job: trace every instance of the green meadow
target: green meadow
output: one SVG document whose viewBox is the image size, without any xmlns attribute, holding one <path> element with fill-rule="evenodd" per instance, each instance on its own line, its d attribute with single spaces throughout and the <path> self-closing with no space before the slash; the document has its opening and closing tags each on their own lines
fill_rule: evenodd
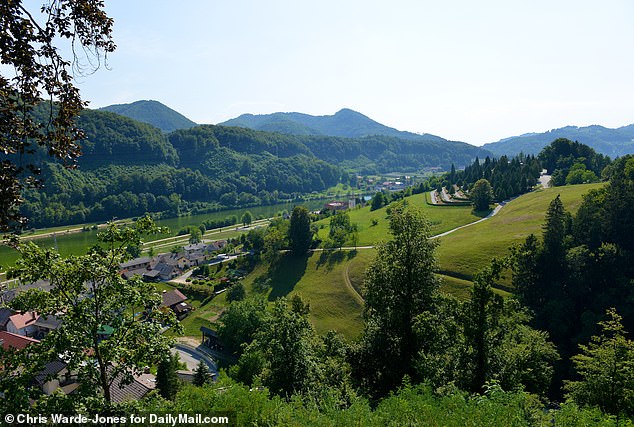
<svg viewBox="0 0 634 427">
<path fill-rule="evenodd" d="M 421 209 L 430 222 L 432 235 L 436 235 L 460 226 L 479 220 L 481 216 L 475 215 L 470 206 L 431 206 L 426 203 L 427 193 L 413 195 L 406 199 L 409 205 Z M 370 205 L 349 211 L 351 223 L 357 224 L 358 230 L 357 246 L 364 246 L 373 245 L 389 239 L 389 222 L 385 208 L 370 211 Z M 330 219 L 326 218 L 315 223 L 319 226 L 318 238 L 325 240 L 328 236 Z M 377 225 L 372 224 L 373 219 L 377 221 Z M 348 244 L 353 244 L 349 239 Z"/>
<path fill-rule="evenodd" d="M 566 210 L 574 214 L 582 201 L 582 196 L 591 189 L 599 188 L 604 184 L 584 184 L 544 189 L 540 189 L 524 195 L 510 202 L 500 210 L 498 214 L 488 220 L 457 231 L 441 238 L 437 253 L 442 274 L 457 278 L 470 280 L 476 272 L 488 265 L 493 257 L 501 257 L 508 254 L 508 249 L 511 245 L 521 243 L 530 233 L 541 237 L 542 226 L 549 203 L 559 194 Z"/>
</svg>

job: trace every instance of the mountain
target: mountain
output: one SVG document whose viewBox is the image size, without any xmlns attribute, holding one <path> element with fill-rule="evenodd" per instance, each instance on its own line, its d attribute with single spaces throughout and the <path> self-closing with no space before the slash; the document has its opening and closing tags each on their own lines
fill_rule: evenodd
<svg viewBox="0 0 634 427">
<path fill-rule="evenodd" d="M 164 132 L 171 132 L 178 129 L 187 129 L 196 126 L 196 123 L 174 110 L 157 101 L 151 100 L 142 100 L 127 104 L 120 104 L 107 106 L 99 109 L 116 113 L 133 119 L 142 122 L 150 124 L 160 129 Z"/>
<path fill-rule="evenodd" d="M 225 126 L 236 126 L 265 131 L 299 135 L 320 135 L 352 138 L 376 135 L 390 136 L 402 139 L 413 140 L 444 141 L 446 139 L 430 134 L 417 134 L 398 130 L 379 123 L 358 112 L 348 109 L 342 109 L 333 115 L 317 116 L 294 112 L 284 113 L 280 112 L 271 114 L 263 115 L 244 114 L 238 117 L 219 124 Z"/>
<path fill-rule="evenodd" d="M 489 150 L 497 156 L 504 155 L 515 155 L 521 152 L 528 154 L 537 154 L 546 146 L 558 138 L 565 138 L 588 145 L 598 152 L 613 158 L 634 153 L 634 124 L 613 129 L 595 125 L 585 127 L 569 126 L 540 133 L 530 133 L 518 136 L 502 139 L 496 142 L 483 145 L 482 148 Z"/>
</svg>

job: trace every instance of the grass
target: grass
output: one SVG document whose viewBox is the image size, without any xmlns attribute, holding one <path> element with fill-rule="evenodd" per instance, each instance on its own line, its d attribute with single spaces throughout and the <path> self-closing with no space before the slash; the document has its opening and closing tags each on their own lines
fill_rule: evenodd
<svg viewBox="0 0 634 427">
<path fill-rule="evenodd" d="M 303 257 L 297 257 L 287 254 L 280 260 L 278 268 L 269 270 L 266 266 L 260 265 L 244 281 L 247 290 L 253 292 L 253 282 L 262 277 L 270 278 L 272 286 L 267 293 L 269 301 L 282 297 L 298 295 L 306 302 L 310 304 L 310 319 L 318 333 L 324 333 L 330 330 L 335 330 L 350 338 L 356 338 L 362 330 L 362 305 L 357 299 L 355 294 L 346 284 L 344 277 L 347 264 L 359 254 L 357 251 L 326 251 L 313 253 Z"/>
<path fill-rule="evenodd" d="M 580 185 L 541 189 L 524 195 L 507 204 L 495 217 L 481 223 L 459 230 L 444 237 L 440 238 L 440 245 L 437 252 L 442 273 L 461 279 L 471 280 L 476 272 L 488 265 L 491 259 L 496 256 L 500 257 L 506 255 L 510 246 L 521 242 L 531 233 L 541 236 L 541 229 L 549 203 L 559 194 L 566 209 L 574 214 L 581 203 L 583 194 L 594 188 L 599 188 L 604 184 L 586 184 Z"/>
<path fill-rule="evenodd" d="M 425 201 L 425 194 L 416 194 L 406 199 L 410 205 L 421 209 L 431 224 L 432 236 L 475 221 L 482 217 L 473 213 L 470 206 L 435 207 L 427 205 Z M 387 216 L 386 207 L 370 212 L 370 206 L 356 209 L 349 211 L 350 221 L 358 226 L 358 246 L 373 245 L 389 239 L 389 223 Z M 328 236 L 329 230 L 329 217 L 315 223 L 320 227 L 318 237 L 324 241 Z M 377 225 L 372 225 L 373 220 L 379 221 Z"/>
</svg>

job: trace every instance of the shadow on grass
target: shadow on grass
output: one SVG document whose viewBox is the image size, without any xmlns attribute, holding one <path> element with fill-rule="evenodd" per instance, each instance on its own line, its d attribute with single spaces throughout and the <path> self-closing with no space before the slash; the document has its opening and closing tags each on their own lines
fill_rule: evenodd
<svg viewBox="0 0 634 427">
<path fill-rule="evenodd" d="M 489 210 L 479 211 L 472 210 L 472 214 L 480 218 L 485 218 L 494 210 L 490 209 Z"/>
<path fill-rule="evenodd" d="M 327 270 L 330 271 L 337 265 L 343 262 L 348 260 L 352 260 L 357 254 L 357 250 L 355 249 L 350 251 L 346 250 L 330 250 L 321 252 L 316 267 L 317 270 L 325 265 Z"/>
<path fill-rule="evenodd" d="M 295 286 L 304 275 L 306 270 L 308 258 L 309 255 L 297 256 L 290 254 L 286 254 L 277 262 L 276 266 L 269 271 L 268 276 L 271 280 L 272 289 L 269 295 L 268 299 L 272 301 L 287 295 L 293 290 Z"/>
</svg>

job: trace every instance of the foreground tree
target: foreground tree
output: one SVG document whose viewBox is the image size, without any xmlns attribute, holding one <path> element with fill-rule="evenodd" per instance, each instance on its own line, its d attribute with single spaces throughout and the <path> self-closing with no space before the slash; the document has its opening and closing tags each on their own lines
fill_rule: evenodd
<svg viewBox="0 0 634 427">
<path fill-rule="evenodd" d="M 464 329 L 465 345 L 460 366 L 463 373 L 459 383 L 472 392 L 482 392 L 486 383 L 495 379 L 506 390 L 524 390 L 542 395 L 548 390 L 553 372 L 552 364 L 559 358 L 554 345 L 548 341 L 548 335 L 544 332 L 532 329 L 527 325 L 530 318 L 524 309 L 513 298 L 505 299 L 493 292 L 492 287 L 501 276 L 501 272 L 506 265 L 502 262 L 494 259 L 490 266 L 476 274 L 470 299 L 463 305 L 462 325 Z"/>
<path fill-rule="evenodd" d="M 149 217 L 137 221 L 133 228 L 120 228 L 111 223 L 106 230 L 98 234 L 99 246 L 92 247 L 86 255 L 63 258 L 52 250 L 42 249 L 30 242 L 16 245 L 22 257 L 9 272 L 9 277 L 15 277 L 27 283 L 43 280 L 50 282 L 51 291 L 35 289 L 20 293 L 11 303 L 12 308 L 52 316 L 61 316 L 61 326 L 47 335 L 39 345 L 30 347 L 30 363 L 23 367 L 23 376 L 36 375 L 43 366 L 58 357 L 67 365 L 69 372 L 76 373 L 80 387 L 73 395 L 72 403 L 81 406 L 83 399 L 94 399 L 96 395 L 111 403 L 110 388 L 117 379 L 124 384 L 132 380 L 133 375 L 142 373 L 145 367 L 156 364 L 167 355 L 172 341 L 160 332 L 166 326 L 177 326 L 173 312 L 161 310 L 161 298 L 153 284 L 144 282 L 138 276 L 129 280 L 122 279 L 118 266 L 129 258 L 125 248 L 130 245 L 140 245 L 143 234 L 161 232 Z"/>
<path fill-rule="evenodd" d="M 243 372 L 248 371 L 252 377 L 258 376 L 264 385 L 268 387 L 272 392 L 284 397 L 290 398 L 293 394 L 307 392 L 319 385 L 321 373 L 315 342 L 316 338 L 315 333 L 305 311 L 297 312 L 289 307 L 286 299 L 282 298 L 275 303 L 271 314 L 262 324 L 255 334 L 255 339 L 246 348 L 239 362 L 239 369 L 243 371 L 241 377 L 248 380 Z"/>
<path fill-rule="evenodd" d="M 59 46 L 68 42 L 73 52 L 73 72 L 94 71 L 107 54 L 114 51 L 116 47 L 111 37 L 113 21 L 105 14 L 102 0 L 57 0 L 46 2 L 40 11 L 29 11 L 20 0 L 3 1 L 0 7 L 0 60 L 3 66 L 0 77 L 0 150 L 3 154 L 0 170 L 0 231 L 16 228 L 25 222 L 18 210 L 21 200 L 20 195 L 24 187 L 36 184 L 39 171 L 34 163 L 39 163 L 33 154 L 39 151 L 38 156 L 49 155 L 72 167 L 80 152 L 79 142 L 84 134 L 75 127 L 75 119 L 86 104 L 81 100 L 78 88 L 74 86 L 70 60 L 62 57 Z M 85 58 L 80 58 L 80 53 L 86 54 Z"/>
<path fill-rule="evenodd" d="M 434 273 L 436 266 L 434 252 L 437 242 L 429 239 L 430 231 L 429 224 L 420 211 L 412 208 L 406 210 L 402 204 L 397 204 L 391 209 L 390 222 L 390 229 L 393 239 L 378 248 L 377 255 L 367 270 L 364 286 L 364 316 L 366 323 L 360 350 L 360 360 L 357 366 L 357 376 L 362 379 L 363 385 L 375 393 L 382 394 L 399 386 L 404 375 L 414 373 L 413 359 L 417 352 L 418 344 L 414 330 L 414 318 L 423 312 L 432 308 L 435 293 L 440 283 Z"/>
<path fill-rule="evenodd" d="M 621 318 L 614 309 L 609 309 L 607 313 L 608 319 L 599 323 L 602 329 L 601 334 L 592 337 L 588 345 L 579 345 L 581 353 L 572 357 L 575 368 L 582 380 L 566 382 L 565 389 L 569 392 L 568 396 L 581 405 L 597 406 L 609 414 L 634 416 L 634 342 L 626 337 Z"/>
</svg>

